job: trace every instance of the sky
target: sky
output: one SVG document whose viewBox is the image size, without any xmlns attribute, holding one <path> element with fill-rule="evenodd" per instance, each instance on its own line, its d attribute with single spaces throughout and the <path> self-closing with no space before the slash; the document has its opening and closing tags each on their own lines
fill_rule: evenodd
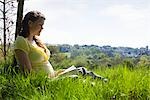
<svg viewBox="0 0 150 100">
<path fill-rule="evenodd" d="M 45 43 L 54 44 L 68 44 L 72 45 L 77 44 L 82 45 L 87 44 L 85 45 L 90 45 L 92 44 L 100 46 L 109 45 L 113 47 L 118 47 L 118 46 L 138 48 L 143 47 L 150 46 L 150 0 L 25 0 L 24 9 L 24 14 L 25 14 L 29 11 L 33 10 L 37 10 L 44 14 L 46 18 L 43 31 L 42 32 L 40 37 Z"/>
</svg>

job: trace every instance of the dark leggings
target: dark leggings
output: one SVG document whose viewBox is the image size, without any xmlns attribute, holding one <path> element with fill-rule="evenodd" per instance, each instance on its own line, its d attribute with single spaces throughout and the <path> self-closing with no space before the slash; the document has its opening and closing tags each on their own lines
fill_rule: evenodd
<svg viewBox="0 0 150 100">
<path fill-rule="evenodd" d="M 84 76 L 88 75 L 92 77 L 94 79 L 103 79 L 101 80 L 106 79 L 102 76 L 98 75 L 95 73 L 91 71 L 89 71 L 84 67 L 79 67 L 77 68 L 76 68 L 79 73 L 80 73 Z"/>
</svg>

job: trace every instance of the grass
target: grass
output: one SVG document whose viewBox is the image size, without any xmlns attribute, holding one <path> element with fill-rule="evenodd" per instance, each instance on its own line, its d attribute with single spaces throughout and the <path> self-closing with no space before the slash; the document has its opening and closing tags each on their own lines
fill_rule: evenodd
<svg viewBox="0 0 150 100">
<path fill-rule="evenodd" d="M 9 64 L 4 64 L 4 63 L 0 65 L 1 70 L 0 73 L 0 100 L 11 100 L 9 99 L 18 100 L 49 100 L 150 100 L 150 70 L 142 68 L 137 68 L 132 70 L 122 66 L 118 66 L 111 68 L 100 69 L 96 69 L 95 72 L 99 74 L 108 78 L 110 80 L 106 83 L 100 80 L 96 80 L 89 78 L 91 77 L 86 77 L 86 78 L 81 76 L 78 78 L 69 78 L 65 77 L 56 79 L 49 79 L 42 73 L 37 74 L 35 73 L 24 75 L 20 73 L 16 73 L 11 67 L 11 66 L 6 70 L 8 71 L 4 71 L 3 66 L 9 66 Z"/>
</svg>

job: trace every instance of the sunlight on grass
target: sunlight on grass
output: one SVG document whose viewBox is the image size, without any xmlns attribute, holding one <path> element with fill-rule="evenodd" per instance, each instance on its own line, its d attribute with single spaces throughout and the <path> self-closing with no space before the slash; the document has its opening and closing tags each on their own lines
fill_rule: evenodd
<svg viewBox="0 0 150 100">
<path fill-rule="evenodd" d="M 100 80 L 96 80 L 92 79 L 89 77 L 84 77 L 80 76 L 77 78 L 70 78 L 66 77 L 54 79 L 49 79 L 42 73 L 37 74 L 35 73 L 30 74 L 25 76 L 20 73 L 16 73 L 13 69 L 8 69 L 13 71 L 8 71 L 8 73 L 4 73 L 2 67 L 4 65 L 1 65 L 0 84 L 0 99 L 14 99 L 18 100 L 22 99 L 45 100 L 49 99 L 52 100 L 103 100 L 118 99 L 125 100 L 123 99 L 129 100 L 127 99 L 138 100 L 146 100 L 150 99 L 150 70 L 137 68 L 138 69 L 131 70 L 126 67 L 117 66 L 113 68 L 106 68 L 101 70 L 99 69 L 95 70 L 97 73 L 108 78 L 109 81 L 107 83 L 103 82 Z"/>
</svg>

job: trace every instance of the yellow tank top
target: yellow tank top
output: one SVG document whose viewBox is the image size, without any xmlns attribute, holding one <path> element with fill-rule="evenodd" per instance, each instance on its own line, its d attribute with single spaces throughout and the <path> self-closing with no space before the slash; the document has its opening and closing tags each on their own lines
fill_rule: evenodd
<svg viewBox="0 0 150 100">
<path fill-rule="evenodd" d="M 37 46 L 32 44 L 25 38 L 21 36 L 18 36 L 16 39 L 15 43 L 14 44 L 14 50 L 19 49 L 25 52 L 28 56 L 30 60 L 32 67 L 32 69 L 36 71 L 40 71 L 42 70 L 46 72 L 47 73 L 53 73 L 54 71 L 54 70 L 48 60 L 49 60 L 50 53 L 46 46 L 45 47 L 47 52 L 45 53 L 43 49 L 43 48 Z M 17 62 L 18 60 L 16 56 Z"/>
</svg>

